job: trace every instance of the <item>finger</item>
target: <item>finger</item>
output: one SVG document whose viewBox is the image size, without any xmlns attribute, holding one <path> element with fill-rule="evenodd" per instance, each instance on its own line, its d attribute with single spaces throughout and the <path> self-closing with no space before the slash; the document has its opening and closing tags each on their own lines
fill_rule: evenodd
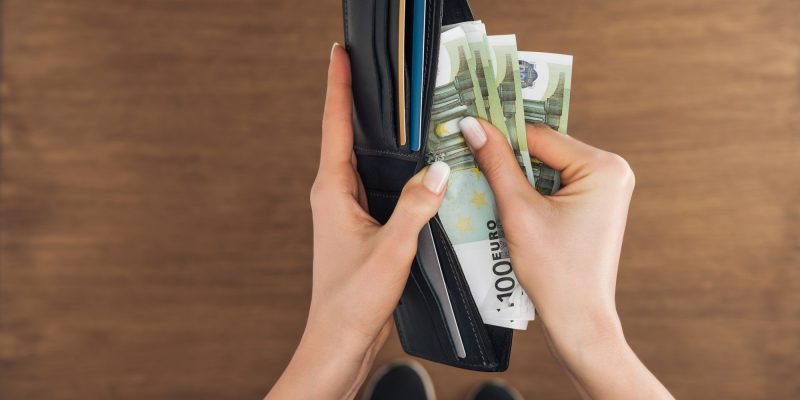
<svg viewBox="0 0 800 400">
<path fill-rule="evenodd" d="M 531 155 L 537 158 L 552 168 L 562 171 L 562 181 L 567 184 L 574 180 L 576 175 L 574 171 L 581 169 L 599 150 L 573 138 L 555 131 L 546 125 L 542 124 L 527 124 L 526 129 L 529 151 Z"/>
<path fill-rule="evenodd" d="M 346 167 L 352 168 L 351 163 L 353 140 L 352 123 L 352 96 L 350 66 L 349 58 L 344 48 L 336 42 L 332 48 L 328 76 L 327 92 L 323 117 L 321 154 L 320 161 L 320 170 L 340 169 Z"/>
<path fill-rule="evenodd" d="M 490 123 L 471 117 L 466 117 L 459 122 L 459 126 L 479 165 L 481 171 L 486 177 L 498 202 L 502 208 L 503 203 L 538 195 L 531 187 L 520 166 L 505 136 Z"/>
<path fill-rule="evenodd" d="M 411 259 L 415 253 L 419 233 L 424 225 L 437 213 L 443 199 L 450 172 L 449 166 L 445 162 L 437 161 L 419 172 L 406 183 L 392 215 L 380 231 L 378 246 L 383 246 L 378 252 L 396 259 Z"/>
</svg>

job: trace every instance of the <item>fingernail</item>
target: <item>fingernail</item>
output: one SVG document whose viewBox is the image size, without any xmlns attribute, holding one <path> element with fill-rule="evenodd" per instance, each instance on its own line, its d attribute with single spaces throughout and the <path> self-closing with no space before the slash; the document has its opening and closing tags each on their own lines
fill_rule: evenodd
<svg viewBox="0 0 800 400">
<path fill-rule="evenodd" d="M 450 167 L 445 162 L 437 161 L 430 165 L 423 179 L 423 185 L 435 194 L 440 194 L 447 182 L 450 172 Z"/>
<path fill-rule="evenodd" d="M 473 117 L 465 117 L 459 121 L 459 127 L 469 146 L 474 150 L 478 150 L 486 143 L 487 139 L 486 134 L 478 120 Z"/>
<path fill-rule="evenodd" d="M 331 59 L 333 57 L 333 53 L 335 50 L 338 45 L 339 47 L 339 43 L 338 42 L 334 42 L 332 46 L 330 55 Z"/>
</svg>

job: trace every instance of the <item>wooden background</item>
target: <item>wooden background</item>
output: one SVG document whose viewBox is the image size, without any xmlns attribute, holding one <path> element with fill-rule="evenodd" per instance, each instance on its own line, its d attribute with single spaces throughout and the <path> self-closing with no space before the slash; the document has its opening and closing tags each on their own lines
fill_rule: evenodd
<svg viewBox="0 0 800 400">
<path fill-rule="evenodd" d="M 68 0 L 6 0 L 2 8 L 2 152 L 0 202 L 0 399 L 258 399 L 266 393 L 288 360 L 302 330 L 309 300 L 312 239 L 308 192 L 316 170 L 325 75 L 331 42 L 342 39 L 340 0 Z M 638 176 L 618 283 L 618 304 L 629 341 L 648 366 L 680 398 L 779 399 L 800 398 L 800 99 L 800 2 L 792 0 L 700 1 L 472 0 L 476 15 L 487 23 L 490 33 L 517 33 L 520 48 L 575 54 L 570 130 L 575 137 L 626 156 Z M 574 399 L 577 395 L 547 352 L 537 324 L 516 336 L 510 370 L 502 376 L 532 399 Z M 490 376 L 427 363 L 442 399 L 459 399 L 480 380 Z M 394 337 L 379 357 L 379 363 L 403 355 Z"/>
</svg>

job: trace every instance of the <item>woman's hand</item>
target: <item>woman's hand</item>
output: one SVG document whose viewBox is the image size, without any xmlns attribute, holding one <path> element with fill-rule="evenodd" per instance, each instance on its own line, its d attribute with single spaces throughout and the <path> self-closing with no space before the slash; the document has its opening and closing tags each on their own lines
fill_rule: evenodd
<svg viewBox="0 0 800 400">
<path fill-rule="evenodd" d="M 618 264 L 629 204 L 634 186 L 634 176 L 629 166 L 621 157 L 592 147 L 542 125 L 527 125 L 527 139 L 531 154 L 561 172 L 563 186 L 554 196 L 544 196 L 535 191 L 524 176 L 503 135 L 487 122 L 465 117 L 460 127 L 495 195 L 516 276 L 535 304 L 551 348 L 583 395 L 594 398 L 670 398 L 669 394 L 636 357 L 625 342 L 615 305 L 615 289 Z"/>
<path fill-rule="evenodd" d="M 368 372 L 375 354 L 385 342 L 392 325 L 391 315 L 402 293 L 416 252 L 418 235 L 423 226 L 435 215 L 442 201 L 450 169 L 442 162 L 432 164 L 410 179 L 404 188 L 391 218 L 383 227 L 368 213 L 365 193 L 357 171 L 353 148 L 351 80 L 348 56 L 342 46 L 335 44 L 332 50 L 328 76 L 328 89 L 323 120 L 321 153 L 319 171 L 311 191 L 314 239 L 313 278 L 312 298 L 307 325 L 301 342 L 289 366 L 267 397 L 272 398 L 345 398 L 353 396 Z"/>
</svg>

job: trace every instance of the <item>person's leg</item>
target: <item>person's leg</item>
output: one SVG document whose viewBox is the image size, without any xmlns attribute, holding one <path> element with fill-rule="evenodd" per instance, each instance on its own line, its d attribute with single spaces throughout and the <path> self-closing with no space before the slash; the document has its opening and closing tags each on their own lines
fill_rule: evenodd
<svg viewBox="0 0 800 400">
<path fill-rule="evenodd" d="M 523 400 L 523 398 L 519 392 L 504 381 L 497 379 L 493 379 L 483 383 L 472 391 L 466 400 Z"/>
<path fill-rule="evenodd" d="M 397 360 L 382 367 L 371 377 L 365 386 L 363 400 L 436 400 L 432 382 L 430 377 L 421 364 L 412 360 Z"/>
</svg>

